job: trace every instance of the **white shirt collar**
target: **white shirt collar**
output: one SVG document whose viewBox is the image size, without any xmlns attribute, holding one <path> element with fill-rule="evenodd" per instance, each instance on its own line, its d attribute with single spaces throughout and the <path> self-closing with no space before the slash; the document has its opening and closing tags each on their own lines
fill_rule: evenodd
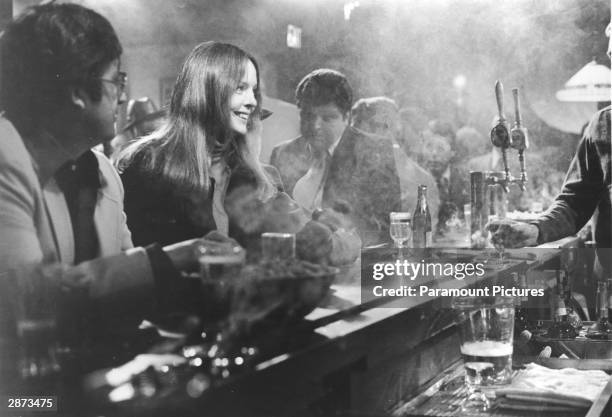
<svg viewBox="0 0 612 417">
<path fill-rule="evenodd" d="M 344 130 L 343 133 L 332 143 L 328 149 L 330 155 L 334 155 L 333 154 L 339 143 L 344 133 Z"/>
</svg>

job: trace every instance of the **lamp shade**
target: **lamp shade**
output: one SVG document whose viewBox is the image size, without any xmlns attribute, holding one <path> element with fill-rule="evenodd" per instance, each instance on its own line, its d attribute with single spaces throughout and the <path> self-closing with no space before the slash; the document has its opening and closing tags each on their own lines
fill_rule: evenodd
<svg viewBox="0 0 612 417">
<path fill-rule="evenodd" d="M 556 97 L 559 101 L 570 102 L 607 102 L 611 100 L 611 73 L 609 68 L 603 65 L 598 64 L 592 60 L 581 69 L 565 83 L 564 89 L 560 90 L 556 93 Z"/>
</svg>

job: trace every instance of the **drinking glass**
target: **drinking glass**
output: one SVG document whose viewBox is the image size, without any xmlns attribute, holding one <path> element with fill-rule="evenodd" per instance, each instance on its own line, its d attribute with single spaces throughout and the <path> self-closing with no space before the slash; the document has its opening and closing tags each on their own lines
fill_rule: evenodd
<svg viewBox="0 0 612 417">
<path fill-rule="evenodd" d="M 58 354 L 60 347 L 60 330 L 58 324 L 59 311 L 62 292 L 59 283 L 46 277 L 44 273 L 37 273 L 25 268 L 12 270 L 3 279 L 2 290 L 7 292 L 6 300 L 10 303 L 10 310 L 14 315 L 16 334 L 16 344 L 10 344 L 5 359 L 9 359 L 4 363 L 0 363 L 0 370 L 4 370 L 2 365 L 8 365 L 6 371 L 12 372 L 17 371 L 21 379 L 31 382 L 55 375 L 60 371 L 60 364 Z M 7 314 L 7 318 L 11 318 L 11 314 Z"/>
<path fill-rule="evenodd" d="M 289 233 L 272 233 L 268 232 L 261 235 L 262 249 L 262 256 L 264 260 L 283 260 L 296 258 L 296 238 L 295 234 Z"/>
<path fill-rule="evenodd" d="M 512 369 L 513 337 L 514 325 L 514 299 L 510 297 L 459 297 L 453 300 L 453 307 L 459 314 L 458 324 L 461 343 L 460 347 L 465 369 L 465 382 L 468 388 L 468 396 L 462 404 L 462 409 L 468 411 L 485 410 L 490 407 L 490 403 L 482 388 L 511 383 Z"/>
<path fill-rule="evenodd" d="M 471 242 L 471 237 L 472 233 L 471 228 L 471 204 L 469 203 L 463 205 L 463 211 L 464 217 L 465 229 L 467 232 L 465 238 L 468 247 L 470 246 Z"/>
<path fill-rule="evenodd" d="M 506 263 L 505 254 L 505 246 L 501 243 L 495 243 L 491 240 L 493 235 L 491 232 L 487 232 L 486 241 L 486 247 L 490 256 L 489 263 L 491 265 L 503 265 Z M 502 220 L 502 218 L 495 216 L 489 216 L 489 222 L 498 220 Z"/>
<path fill-rule="evenodd" d="M 198 259 L 200 268 L 200 277 L 202 288 L 200 314 L 205 320 L 203 326 L 210 334 L 214 334 L 220 324 L 230 314 L 235 285 L 240 276 L 241 271 L 245 263 L 246 254 L 243 248 L 237 245 L 224 243 L 220 244 L 207 244 L 199 246 L 200 255 Z"/>
<path fill-rule="evenodd" d="M 245 262 L 246 255 L 244 249 L 237 245 L 229 244 L 221 244 L 217 245 L 202 245 L 199 249 L 200 254 L 199 258 L 200 272 L 200 276 L 202 280 L 213 280 L 234 278 L 238 276 Z"/>
<path fill-rule="evenodd" d="M 407 212 L 390 212 L 390 235 L 394 242 L 394 246 L 399 249 L 407 247 L 407 243 L 412 239 L 412 233 L 411 214 Z"/>
</svg>

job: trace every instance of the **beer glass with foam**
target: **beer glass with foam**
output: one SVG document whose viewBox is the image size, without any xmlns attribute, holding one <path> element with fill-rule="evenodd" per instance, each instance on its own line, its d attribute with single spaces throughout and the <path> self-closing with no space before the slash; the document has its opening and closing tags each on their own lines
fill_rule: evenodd
<svg viewBox="0 0 612 417">
<path fill-rule="evenodd" d="M 453 300 L 453 307 L 459 314 L 458 324 L 461 343 L 460 347 L 465 369 L 465 380 L 469 394 L 462 406 L 464 410 L 486 410 L 491 406 L 485 394 L 486 389 L 511 382 L 512 370 L 513 337 L 514 325 L 514 306 L 512 297 L 459 297 Z"/>
</svg>

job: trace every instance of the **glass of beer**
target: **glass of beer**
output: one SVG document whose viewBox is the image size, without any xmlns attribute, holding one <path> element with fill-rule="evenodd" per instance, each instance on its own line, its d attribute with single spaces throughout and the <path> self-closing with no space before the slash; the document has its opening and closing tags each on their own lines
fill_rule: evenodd
<svg viewBox="0 0 612 417">
<path fill-rule="evenodd" d="M 412 233 L 411 214 L 408 212 L 390 212 L 390 235 L 394 242 L 394 246 L 399 249 L 407 247 L 407 243 L 412 239 Z"/>
<path fill-rule="evenodd" d="M 458 324 L 461 343 L 460 347 L 465 369 L 465 382 L 468 388 L 468 396 L 462 404 L 462 409 L 466 411 L 479 411 L 486 410 L 491 406 L 485 392 L 489 388 L 510 383 L 512 375 L 512 363 L 514 320 L 514 306 L 512 297 L 459 297 L 453 300 L 453 307 L 459 314 Z"/>
<path fill-rule="evenodd" d="M 200 272 L 200 276 L 202 280 L 215 280 L 236 278 L 239 274 L 245 262 L 246 254 L 243 248 L 233 244 L 223 243 L 219 244 L 202 245 L 199 249 L 200 254 L 199 258 Z"/>
<path fill-rule="evenodd" d="M 10 270 L 3 279 L 2 291 L 6 291 L 7 309 L 0 309 L 2 316 L 0 320 L 5 325 L 14 319 L 16 334 L 6 338 L 4 356 L 0 362 L 0 371 L 5 372 L 10 375 L 8 381 L 14 377 L 19 377 L 23 381 L 31 382 L 44 380 L 48 377 L 52 377 L 60 371 L 59 355 L 61 336 L 61 329 L 58 325 L 60 309 L 60 300 L 64 294 L 59 281 L 50 278 L 41 271 L 26 268 Z"/>
<path fill-rule="evenodd" d="M 296 255 L 296 238 L 295 234 L 289 233 L 276 233 L 266 232 L 261 235 L 262 249 L 262 256 L 264 260 L 268 261 L 294 259 Z"/>
</svg>

